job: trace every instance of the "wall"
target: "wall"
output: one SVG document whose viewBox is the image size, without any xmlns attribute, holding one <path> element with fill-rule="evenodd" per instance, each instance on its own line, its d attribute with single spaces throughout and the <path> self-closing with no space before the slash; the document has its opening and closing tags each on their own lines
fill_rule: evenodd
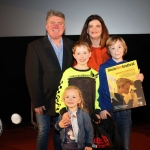
<svg viewBox="0 0 150 150">
<path fill-rule="evenodd" d="M 18 113 L 22 115 L 23 120 L 30 121 L 30 115 L 31 117 L 30 110 L 30 99 L 27 88 L 25 79 L 25 75 L 24 71 L 25 67 L 25 61 L 26 51 L 28 43 L 38 38 L 43 37 L 41 36 L 27 36 L 25 37 L 0 37 L 1 44 L 0 53 L 2 67 L 1 68 L 1 72 L 0 81 L 1 89 L 0 107 L 1 105 L 0 112 L 0 118 L 2 118 L 2 120 L 8 120 L 10 117 L 12 113 Z M 150 84 L 150 80 L 149 75 L 150 77 L 149 64 L 150 57 L 149 52 L 149 44 L 150 34 L 122 34 L 121 37 L 123 37 L 126 42 L 128 46 L 128 52 L 126 56 L 125 57 L 128 61 L 137 59 L 138 65 L 144 75 L 145 78 L 143 82 L 143 87 L 147 104 L 147 106 L 132 109 L 132 115 L 133 121 L 138 121 L 136 120 L 145 121 L 150 121 L 149 117 L 150 113 L 150 103 L 148 97 L 149 88 L 148 87 Z M 79 35 L 68 35 L 67 37 L 75 41 L 79 40 Z"/>
<path fill-rule="evenodd" d="M 97 14 L 101 16 L 104 20 L 106 24 L 110 34 L 143 34 L 150 33 L 150 16 L 149 18 L 150 11 L 149 7 L 150 7 L 150 0 L 141 0 L 137 1 L 133 0 L 78 0 L 64 0 L 61 3 L 60 0 L 36 0 L 36 2 L 31 0 L 27 0 L 23 1 L 19 0 L 0 0 L 0 18 L 1 22 L 0 27 L 0 37 L 21 36 L 37 36 L 41 35 L 41 36 L 45 35 L 45 28 L 43 28 L 45 25 L 45 21 L 47 12 L 51 9 L 55 9 L 64 13 L 66 17 L 66 26 L 65 35 L 79 35 L 81 32 L 84 23 L 87 17 L 93 14 Z"/>
</svg>

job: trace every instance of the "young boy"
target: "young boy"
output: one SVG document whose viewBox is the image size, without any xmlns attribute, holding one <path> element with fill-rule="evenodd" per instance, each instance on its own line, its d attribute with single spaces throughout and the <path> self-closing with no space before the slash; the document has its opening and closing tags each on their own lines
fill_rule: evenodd
<svg viewBox="0 0 150 150">
<path fill-rule="evenodd" d="M 108 86 L 106 74 L 105 69 L 106 68 L 120 64 L 127 62 L 125 61 L 127 60 L 123 60 L 123 56 L 127 53 L 127 46 L 125 42 L 121 37 L 117 36 L 111 36 L 106 42 L 107 53 L 112 57 L 107 61 L 104 64 L 100 65 L 99 73 L 100 81 L 99 96 L 100 94 L 99 101 L 101 107 L 101 111 L 100 113 L 101 119 L 107 119 L 107 115 L 112 116 L 115 120 L 117 123 L 118 127 L 118 131 L 123 143 L 123 148 L 120 150 L 129 150 L 130 141 L 131 125 L 132 122 L 131 117 L 131 109 L 119 111 L 117 112 L 113 112 L 110 95 Z M 138 76 L 137 74 L 137 78 L 142 81 L 144 77 L 143 78 L 143 74 L 139 74 Z"/>
<path fill-rule="evenodd" d="M 63 150 L 92 150 L 93 138 L 93 129 L 90 116 L 89 115 L 86 109 L 84 100 L 82 94 L 81 90 L 75 86 L 68 86 L 65 90 L 63 94 L 62 99 L 65 104 L 70 115 L 71 124 L 68 126 L 64 120 L 63 120 L 61 114 L 59 117 L 58 121 L 55 125 L 55 127 L 60 133 L 61 142 Z"/>
<path fill-rule="evenodd" d="M 77 41 L 72 50 L 73 52 L 73 56 L 77 62 L 77 64 L 73 67 L 68 68 L 63 74 L 62 78 L 60 82 L 60 85 L 56 94 L 56 112 L 62 114 L 64 114 L 66 111 L 66 107 L 63 101 L 61 101 L 61 98 L 64 91 L 66 87 L 72 85 L 76 86 L 82 91 L 83 97 L 87 106 L 88 110 L 90 114 L 94 113 L 99 115 L 100 111 L 99 103 L 98 98 L 99 97 L 98 93 L 99 83 L 99 79 L 98 72 L 93 69 L 88 67 L 87 63 L 91 55 L 91 51 L 89 46 L 86 42 L 82 41 Z"/>
</svg>

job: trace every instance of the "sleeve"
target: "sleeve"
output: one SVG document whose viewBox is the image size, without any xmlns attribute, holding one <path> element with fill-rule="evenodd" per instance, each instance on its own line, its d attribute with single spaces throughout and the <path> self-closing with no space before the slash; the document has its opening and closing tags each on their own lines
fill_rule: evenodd
<svg viewBox="0 0 150 150">
<path fill-rule="evenodd" d="M 83 114 L 84 118 L 84 122 L 85 134 L 85 146 L 90 147 L 92 147 L 93 141 L 94 136 L 93 138 L 94 135 L 93 126 L 92 127 L 91 119 L 88 113 L 84 112 L 84 116 Z"/>
<path fill-rule="evenodd" d="M 54 123 L 54 126 L 56 130 L 61 131 L 62 129 L 59 125 L 60 120 L 61 122 L 62 117 L 63 116 L 59 115 L 58 120 L 56 123 L 55 125 Z"/>
<path fill-rule="evenodd" d="M 64 90 L 68 87 L 68 73 L 69 75 L 68 68 L 63 74 L 62 79 L 61 77 L 60 85 L 58 87 L 58 91 L 56 92 L 56 96 L 55 103 L 56 113 L 60 113 L 61 110 L 65 108 L 66 108 L 66 106 L 62 99 L 63 94 Z"/>
<path fill-rule="evenodd" d="M 103 91 L 104 93 L 103 89 L 105 80 L 104 78 L 105 74 L 105 68 L 102 66 L 100 66 L 99 73 L 99 81 L 100 83 L 98 91 L 99 95 L 99 103 L 101 108 L 101 112 L 102 111 L 106 109 L 104 104 L 103 101 L 104 100 L 103 97 Z"/>
<path fill-rule="evenodd" d="M 27 50 L 25 66 L 25 73 L 27 85 L 30 97 L 33 104 L 33 107 L 36 108 L 44 105 L 43 103 L 43 99 L 42 88 L 40 82 L 40 76 L 39 72 L 40 64 L 39 58 L 36 50 L 33 44 L 30 43 L 28 46 Z"/>
<path fill-rule="evenodd" d="M 95 96 L 96 94 L 95 103 L 95 113 L 98 114 L 99 114 L 100 110 L 100 106 L 98 98 L 99 98 L 99 92 L 98 94 L 99 84 L 99 77 L 98 73 L 97 73 L 95 81 L 96 83 L 96 89 L 95 93 L 96 91 Z"/>
</svg>

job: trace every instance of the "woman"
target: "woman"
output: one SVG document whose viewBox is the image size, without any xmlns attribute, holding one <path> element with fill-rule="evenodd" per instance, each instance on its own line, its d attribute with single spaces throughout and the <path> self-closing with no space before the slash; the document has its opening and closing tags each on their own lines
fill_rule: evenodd
<svg viewBox="0 0 150 150">
<path fill-rule="evenodd" d="M 109 34 L 106 26 L 103 20 L 100 16 L 96 15 L 90 15 L 86 20 L 84 25 L 80 36 L 80 40 L 86 41 L 90 46 L 92 54 L 89 60 L 88 65 L 90 67 L 98 71 L 100 65 L 105 62 L 105 61 L 109 59 L 109 57 L 106 52 L 106 48 L 105 45 L 106 41 L 109 37 Z"/>
</svg>

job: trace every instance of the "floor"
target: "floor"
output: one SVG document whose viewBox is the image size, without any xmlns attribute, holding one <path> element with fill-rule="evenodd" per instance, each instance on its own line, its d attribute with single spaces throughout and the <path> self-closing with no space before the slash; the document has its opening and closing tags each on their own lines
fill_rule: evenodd
<svg viewBox="0 0 150 150">
<path fill-rule="evenodd" d="M 0 136 L 0 150 L 36 150 L 36 141 L 37 131 L 32 124 L 25 124 L 24 125 L 18 126 L 13 126 L 12 128 L 8 126 L 4 125 L 3 131 L 1 135 Z M 132 129 L 131 138 L 131 142 L 130 146 L 132 150 L 150 150 L 150 124 L 142 123 L 136 123 L 138 124 L 133 124 Z M 51 130 L 49 142 L 49 150 L 52 150 L 53 148 L 53 130 Z"/>
</svg>

